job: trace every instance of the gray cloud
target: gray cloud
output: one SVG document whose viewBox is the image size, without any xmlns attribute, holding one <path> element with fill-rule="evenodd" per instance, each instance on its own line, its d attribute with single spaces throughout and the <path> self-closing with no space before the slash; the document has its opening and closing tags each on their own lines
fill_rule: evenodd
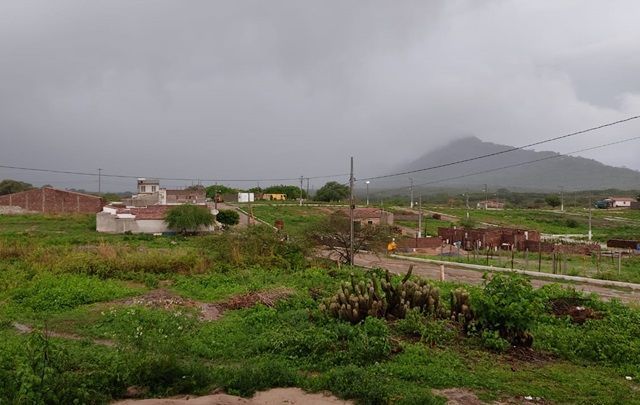
<svg viewBox="0 0 640 405">
<path fill-rule="evenodd" d="M 348 156 L 355 155 L 359 176 L 378 174 L 459 136 L 473 135 L 491 141 L 518 145 L 636 114 L 640 111 L 640 82 L 634 77 L 640 66 L 637 45 L 640 29 L 633 19 L 640 11 L 640 4 L 631 0 L 612 3 L 472 1 L 407 2 L 301 1 L 114 1 L 106 2 L 14 0 L 0 3 L 0 162 L 4 164 L 87 171 L 102 167 L 105 172 L 170 177 L 235 178 L 314 176 L 348 171 Z M 637 134 L 638 122 L 542 148 L 564 152 Z M 611 164 L 639 169 L 637 143 L 585 155 Z M 45 176 L 0 169 L 0 176 L 73 187 L 95 188 L 95 182 L 55 175 Z M 129 182 L 112 178 L 105 187 L 123 190 Z"/>
</svg>

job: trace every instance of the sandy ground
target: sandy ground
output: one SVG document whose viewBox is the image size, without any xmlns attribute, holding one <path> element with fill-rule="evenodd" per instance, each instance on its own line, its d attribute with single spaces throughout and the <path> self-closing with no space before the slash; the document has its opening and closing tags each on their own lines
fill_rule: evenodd
<svg viewBox="0 0 640 405">
<path fill-rule="evenodd" d="M 341 400 L 335 397 L 320 393 L 309 394 L 298 388 L 278 388 L 256 393 L 254 397 L 250 398 L 244 398 L 223 394 L 216 394 L 198 397 L 184 396 L 186 397 L 158 399 L 126 400 L 112 403 L 112 405 L 234 405 L 238 404 L 243 405 L 275 405 L 279 404 L 296 405 L 342 405 L 353 404 L 353 402 Z"/>
</svg>

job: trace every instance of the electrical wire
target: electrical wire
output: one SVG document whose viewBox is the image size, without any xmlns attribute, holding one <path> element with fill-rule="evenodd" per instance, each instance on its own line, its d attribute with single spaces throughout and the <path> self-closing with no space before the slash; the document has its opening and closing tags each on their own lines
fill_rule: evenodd
<svg viewBox="0 0 640 405">
<path fill-rule="evenodd" d="M 513 147 L 502 151 L 495 152 L 455 161 L 437 165 L 420 169 L 406 171 L 390 174 L 370 177 L 357 179 L 361 181 L 380 179 L 399 176 L 447 167 L 459 164 L 495 156 L 535 146 L 547 143 L 554 141 L 571 137 L 598 130 L 604 128 L 617 125 L 623 123 L 640 118 L 640 115 L 629 117 L 628 118 L 607 123 L 567 134 L 551 138 L 517 147 Z"/>
<path fill-rule="evenodd" d="M 424 186 L 474 176 L 511 168 L 532 164 L 548 160 L 568 157 L 572 157 L 573 154 L 585 152 L 602 148 L 637 140 L 640 140 L 640 136 L 634 137 L 599 145 L 578 150 L 562 154 L 558 154 L 528 161 L 512 164 L 490 169 L 479 171 L 451 177 L 440 179 L 418 184 L 414 184 L 414 187 Z M 403 190 L 407 188 L 406 186 L 384 190 L 372 194 L 375 195 L 379 195 L 394 191 Z"/>
</svg>

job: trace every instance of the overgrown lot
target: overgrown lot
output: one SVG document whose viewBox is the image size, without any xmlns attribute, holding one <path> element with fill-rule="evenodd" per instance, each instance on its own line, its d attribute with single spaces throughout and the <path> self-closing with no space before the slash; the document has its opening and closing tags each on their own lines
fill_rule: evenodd
<svg viewBox="0 0 640 405">
<path fill-rule="evenodd" d="M 445 399 L 431 390 L 442 388 L 469 388 L 483 400 L 522 400 L 526 395 L 548 403 L 639 403 L 640 353 L 640 310 L 552 286 L 533 291 L 526 279 L 507 277 L 488 279 L 485 288 L 407 280 L 439 293 L 439 311 L 432 305 L 406 311 L 387 311 L 352 322 L 335 318 L 320 308 L 349 284 L 361 286 L 385 274 L 305 259 L 307 251 L 293 242 L 285 242 L 266 227 L 205 237 L 152 238 L 141 236 L 103 236 L 92 233 L 90 217 L 0 217 L 0 382 L 0 403 L 106 403 L 134 391 L 143 396 L 167 396 L 181 393 L 202 394 L 218 389 L 245 396 L 270 387 L 298 386 L 310 391 L 327 390 L 362 403 L 445 403 Z M 533 348 L 516 347 L 518 330 L 532 337 Z M 215 320 L 202 319 L 203 307 L 221 310 Z M 450 299 L 461 296 L 461 287 L 468 295 L 468 301 Z M 396 287 L 403 282 L 398 275 L 389 280 Z M 287 291 L 272 300 L 271 291 Z M 462 301 L 470 312 L 462 311 Z"/>
</svg>

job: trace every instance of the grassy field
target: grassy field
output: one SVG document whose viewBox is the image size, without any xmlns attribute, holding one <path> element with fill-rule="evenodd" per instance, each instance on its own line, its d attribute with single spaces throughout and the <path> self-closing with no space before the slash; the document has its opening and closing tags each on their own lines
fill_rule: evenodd
<svg viewBox="0 0 640 405">
<path fill-rule="evenodd" d="M 640 283 L 640 256 L 622 256 L 620 264 L 620 269 L 618 269 L 618 258 L 603 256 L 598 259 L 597 255 L 590 256 L 580 255 L 567 255 L 556 255 L 556 268 L 555 273 L 576 276 Z M 512 256 L 510 251 L 491 252 L 486 256 L 486 251 L 475 253 L 462 250 L 458 253 L 454 247 L 450 256 L 447 249 L 444 255 L 428 255 L 420 254 L 416 256 L 424 258 L 482 265 L 504 268 L 512 268 Z M 554 264 L 552 254 L 543 254 L 539 257 L 537 252 L 514 252 L 513 259 L 513 268 L 523 270 L 539 271 L 547 273 L 554 273 Z"/>
<path fill-rule="evenodd" d="M 549 313 L 549 299 L 579 296 L 553 286 L 538 291 L 521 290 L 513 311 L 525 310 L 528 302 L 539 302 L 529 327 L 534 339 L 533 351 L 524 353 L 499 347 L 495 338 L 471 331 L 464 335 L 456 322 L 419 315 L 393 321 L 370 317 L 356 325 L 327 316 L 317 309 L 321 301 L 335 294 L 352 271 L 357 280 L 369 277 L 364 270 L 304 260 L 304 252 L 294 245 L 284 244 L 269 230 L 257 227 L 241 232 L 193 238 L 95 234 L 91 217 L 52 217 L 37 216 L 0 216 L 0 382 L 0 403 L 105 403 L 124 396 L 128 387 L 139 386 L 145 396 L 168 396 L 182 393 L 203 394 L 217 389 L 244 396 L 272 387 L 298 386 L 310 391 L 326 390 L 361 403 L 444 404 L 446 400 L 431 390 L 442 388 L 468 388 L 484 400 L 521 400 L 525 396 L 541 397 L 548 403 L 640 403 L 638 396 L 640 373 L 640 309 L 586 297 L 579 301 L 599 314 L 581 325 Z M 229 305 L 240 297 L 286 291 L 273 305 Z M 291 207 L 272 213 L 267 205 L 260 217 L 284 218 L 296 230 L 294 217 L 314 218 Z M 472 305 L 480 313 L 496 296 L 480 288 L 468 287 Z M 200 303 L 216 303 L 226 310 L 218 320 L 204 321 L 199 318 Z M 446 312 L 449 293 L 459 285 L 437 283 Z M 151 305 L 142 298 L 161 291 L 169 298 Z M 19 333 L 15 324 L 35 328 L 33 333 Z"/>
<path fill-rule="evenodd" d="M 436 207 L 432 210 L 458 216 L 460 218 L 466 217 L 467 210 L 471 219 L 479 223 L 488 223 L 503 226 L 510 226 L 528 229 L 537 230 L 543 233 L 554 234 L 581 234 L 586 236 L 588 232 L 588 211 L 576 209 L 568 210 L 564 212 L 545 210 L 517 209 L 493 210 L 468 210 L 457 208 Z M 592 209 L 592 226 L 593 238 L 598 241 L 605 241 L 611 239 L 640 239 L 640 211 L 627 209 L 607 210 Z"/>
</svg>

